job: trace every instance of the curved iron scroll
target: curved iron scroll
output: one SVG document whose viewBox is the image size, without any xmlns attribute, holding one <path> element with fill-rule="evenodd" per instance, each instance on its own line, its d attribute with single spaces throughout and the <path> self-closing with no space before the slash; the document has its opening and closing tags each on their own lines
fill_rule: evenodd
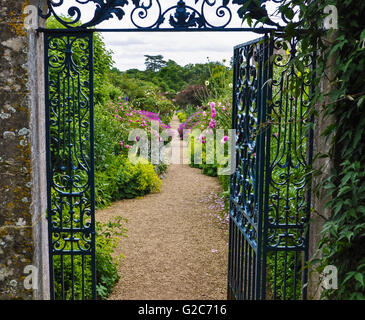
<svg viewBox="0 0 365 320">
<path fill-rule="evenodd" d="M 45 10 L 42 10 L 42 0 L 39 0 L 39 16 L 46 19 L 52 16 L 64 26 L 69 29 L 83 29 L 91 27 L 95 27 L 103 22 L 115 17 L 126 24 L 117 30 L 159 30 L 163 29 L 182 30 L 186 31 L 195 30 L 230 29 L 230 25 L 234 16 L 242 18 L 245 13 L 252 13 L 253 19 L 258 19 L 267 18 L 265 24 L 279 29 L 280 25 L 269 19 L 265 6 L 265 2 L 279 3 L 285 0 L 260 0 L 260 6 L 256 4 L 256 0 L 178 0 L 174 5 L 166 4 L 166 1 L 154 0 L 74 0 L 70 1 L 58 0 L 46 0 Z M 86 22 L 83 21 L 83 11 L 88 4 L 93 11 L 93 17 Z M 67 16 L 61 14 L 60 12 L 67 12 Z M 242 28 L 241 24 L 237 29 Z"/>
</svg>

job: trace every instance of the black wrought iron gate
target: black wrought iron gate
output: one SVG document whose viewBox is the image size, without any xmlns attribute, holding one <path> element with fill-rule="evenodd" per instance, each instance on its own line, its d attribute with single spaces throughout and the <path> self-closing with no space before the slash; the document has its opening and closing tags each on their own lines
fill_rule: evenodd
<svg viewBox="0 0 365 320">
<path fill-rule="evenodd" d="M 294 84 L 297 77 L 304 77 L 292 62 L 299 47 L 299 41 L 295 38 L 289 44 L 277 36 L 273 37 L 265 37 L 234 47 L 234 80 L 232 128 L 236 130 L 236 169 L 231 178 L 229 244 L 228 299 L 306 299 L 307 274 L 306 263 L 308 259 L 308 221 L 310 209 L 310 167 L 312 156 L 312 117 L 309 106 L 311 86 L 310 81 L 298 88 Z M 307 70 L 312 67 L 313 59 L 306 66 Z"/>
<path fill-rule="evenodd" d="M 138 1 L 77 1 L 67 9 L 69 17 L 64 17 L 58 10 L 64 5 L 64 1 L 39 0 L 39 16 L 46 19 L 52 16 L 64 29 L 37 29 L 44 34 L 45 58 L 45 83 L 47 179 L 50 273 L 51 299 L 96 299 L 96 289 L 94 178 L 93 87 L 93 32 L 100 31 L 252 31 L 266 35 L 262 38 L 234 47 L 234 79 L 232 128 L 236 130 L 236 169 L 231 178 L 229 258 L 228 277 L 228 299 L 306 299 L 307 271 L 305 267 L 308 257 L 308 218 L 310 210 L 310 170 L 313 134 L 311 124 L 310 102 L 311 84 L 308 78 L 299 88 L 295 79 L 306 77 L 305 72 L 313 67 L 314 60 L 310 61 L 299 71 L 292 62 L 301 46 L 297 38 L 285 43 L 278 35 L 273 36 L 278 29 L 229 27 L 233 16 L 230 1 L 195 1 L 195 8 L 181 0 L 167 8 L 163 9 L 163 2 L 157 0 L 146 3 Z M 129 27 L 114 29 L 89 29 L 114 16 L 121 20 L 129 16 Z M 79 6 L 96 3 L 94 15 L 89 22 L 81 23 L 82 11 Z M 140 25 L 151 11 L 157 14 L 155 22 L 146 26 Z M 205 11 L 215 12 L 216 16 L 210 23 Z M 219 26 L 212 23 L 227 17 Z M 261 5 L 270 0 L 260 0 Z"/>
<path fill-rule="evenodd" d="M 93 32 L 60 32 L 44 33 L 46 88 L 46 135 L 47 153 L 48 207 L 47 214 L 49 233 L 51 299 L 96 299 L 95 247 L 94 182 L 93 85 Z"/>
</svg>

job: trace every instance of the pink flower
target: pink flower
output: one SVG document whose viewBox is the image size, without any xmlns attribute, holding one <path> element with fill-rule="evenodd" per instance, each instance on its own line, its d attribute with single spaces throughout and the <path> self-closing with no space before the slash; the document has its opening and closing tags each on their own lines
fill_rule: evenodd
<svg viewBox="0 0 365 320">
<path fill-rule="evenodd" d="M 225 144 L 229 139 L 229 137 L 228 136 L 224 136 L 221 141 L 222 144 Z"/>
<path fill-rule="evenodd" d="M 206 140 L 205 142 L 205 136 L 201 134 L 199 138 L 200 142 L 204 144 L 205 144 Z"/>
<path fill-rule="evenodd" d="M 120 145 L 122 148 L 124 144 L 121 140 L 120 143 Z"/>
<path fill-rule="evenodd" d="M 215 102 L 211 102 L 210 105 L 213 110 L 215 107 Z"/>
<path fill-rule="evenodd" d="M 209 128 L 215 128 L 217 124 L 217 122 L 215 120 L 211 119 L 209 124 Z"/>
<path fill-rule="evenodd" d="M 213 108 L 212 110 L 211 117 L 214 119 L 216 116 L 216 110 Z"/>
<path fill-rule="evenodd" d="M 129 145 L 125 145 L 125 148 L 128 149 L 132 146 Z"/>
</svg>

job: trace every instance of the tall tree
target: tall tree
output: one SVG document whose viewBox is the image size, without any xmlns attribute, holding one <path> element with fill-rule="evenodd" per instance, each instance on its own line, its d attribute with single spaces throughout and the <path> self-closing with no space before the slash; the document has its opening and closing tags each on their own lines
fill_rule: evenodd
<svg viewBox="0 0 365 320">
<path fill-rule="evenodd" d="M 167 62 L 163 60 L 163 56 L 161 55 L 152 56 L 154 55 L 144 55 L 146 59 L 145 60 L 146 70 L 149 71 L 157 72 L 158 71 L 165 66 L 166 66 Z"/>
</svg>

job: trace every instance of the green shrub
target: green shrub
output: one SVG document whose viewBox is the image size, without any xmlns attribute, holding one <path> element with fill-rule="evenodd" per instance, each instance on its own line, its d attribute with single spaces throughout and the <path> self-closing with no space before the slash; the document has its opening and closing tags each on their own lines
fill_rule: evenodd
<svg viewBox="0 0 365 320">
<path fill-rule="evenodd" d="M 113 258 L 112 254 L 120 241 L 121 237 L 126 237 L 127 231 L 123 226 L 123 222 L 127 222 L 127 220 L 121 217 L 117 217 L 113 220 L 106 223 L 96 222 L 96 260 L 97 282 L 96 290 L 99 298 L 106 299 L 111 293 L 114 286 L 120 279 L 117 268 L 121 259 L 125 257 L 121 255 Z"/>
<path fill-rule="evenodd" d="M 161 182 L 156 173 L 152 164 L 146 161 L 146 163 L 142 163 L 132 164 L 128 158 L 122 157 L 118 157 L 114 163 L 116 170 L 116 174 L 117 188 L 116 192 L 112 196 L 113 200 L 117 200 L 127 198 L 133 198 L 138 196 L 142 196 L 150 192 L 157 192 L 160 190 Z"/>
<path fill-rule="evenodd" d="M 95 179 L 96 183 L 95 188 L 96 208 L 101 208 L 107 206 L 112 202 L 117 200 L 134 198 L 139 196 L 143 196 L 151 192 L 159 192 L 162 183 L 157 174 L 153 165 L 149 162 L 132 164 L 126 156 L 120 155 L 113 159 L 109 165 L 108 170 L 104 171 L 97 171 L 95 174 Z"/>
</svg>

